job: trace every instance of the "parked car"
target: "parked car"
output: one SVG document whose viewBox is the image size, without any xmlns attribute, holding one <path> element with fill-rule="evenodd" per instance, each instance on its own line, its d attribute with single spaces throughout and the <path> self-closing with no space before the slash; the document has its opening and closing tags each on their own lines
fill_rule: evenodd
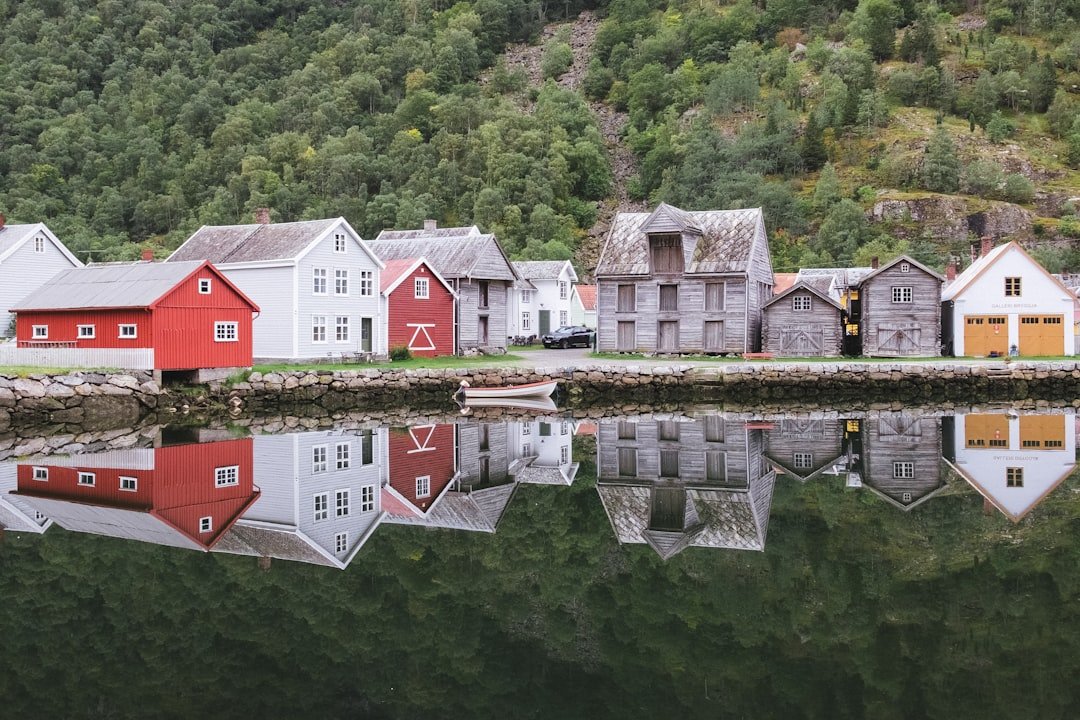
<svg viewBox="0 0 1080 720">
<path fill-rule="evenodd" d="M 551 348 L 555 347 L 566 348 L 573 346 L 592 347 L 594 343 L 595 331 L 583 326 L 563 326 L 542 337 L 542 342 L 545 348 Z"/>
</svg>

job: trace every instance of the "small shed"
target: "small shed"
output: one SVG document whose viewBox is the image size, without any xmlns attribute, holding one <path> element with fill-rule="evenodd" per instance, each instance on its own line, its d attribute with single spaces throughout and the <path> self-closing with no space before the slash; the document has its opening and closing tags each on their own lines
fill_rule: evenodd
<svg viewBox="0 0 1080 720">
<path fill-rule="evenodd" d="M 940 299 L 944 277 L 908 256 L 901 256 L 890 262 L 874 269 L 860 281 L 859 290 L 861 306 L 859 323 L 862 339 L 862 353 L 866 356 L 892 357 L 937 356 L 941 354 L 941 322 Z"/>
<path fill-rule="evenodd" d="M 382 316 L 387 318 L 385 348 L 407 347 L 413 355 L 427 357 L 455 354 L 454 313 L 456 294 L 449 284 L 425 258 L 387 260 L 381 275 Z"/>
<path fill-rule="evenodd" d="M 183 371 L 247 367 L 252 365 L 252 316 L 260 309 L 210 263 L 193 261 L 169 263 L 132 263 L 93 265 L 61 272 L 11 309 L 17 316 L 18 352 L 27 364 L 69 367 L 116 367 L 161 371 Z"/>
<path fill-rule="evenodd" d="M 802 356 L 833 357 L 841 355 L 843 332 L 843 310 L 838 299 L 831 296 L 829 289 L 831 278 L 821 278 L 820 281 L 799 281 L 767 302 L 763 308 L 763 350 L 774 355 L 787 357 Z"/>
</svg>

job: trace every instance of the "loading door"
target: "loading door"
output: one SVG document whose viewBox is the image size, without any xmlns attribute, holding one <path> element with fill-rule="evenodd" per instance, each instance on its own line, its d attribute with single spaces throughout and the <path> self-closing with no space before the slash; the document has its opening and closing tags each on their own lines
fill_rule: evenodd
<svg viewBox="0 0 1080 720">
<path fill-rule="evenodd" d="M 1061 355 L 1064 351 L 1064 328 L 1062 315 L 1030 315 L 1020 317 L 1019 336 L 1019 354 L 1026 356 L 1038 356 Z"/>
<path fill-rule="evenodd" d="M 1008 351 L 1008 328 L 1006 316 L 965 316 L 964 354 L 968 356 L 985 357 L 995 353 L 1000 356 L 1005 356 Z"/>
<path fill-rule="evenodd" d="M 1025 450 L 1064 449 L 1068 416 L 1062 415 L 1032 415 L 1019 417 L 1021 448 Z"/>
</svg>

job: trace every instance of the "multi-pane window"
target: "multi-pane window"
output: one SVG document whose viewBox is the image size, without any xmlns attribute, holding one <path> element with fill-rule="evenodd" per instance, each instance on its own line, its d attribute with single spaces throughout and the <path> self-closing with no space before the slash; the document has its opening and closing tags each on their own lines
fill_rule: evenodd
<svg viewBox="0 0 1080 720">
<path fill-rule="evenodd" d="M 119 334 L 119 338 L 124 339 L 133 339 L 137 337 L 137 324 L 123 324 L 118 327 Z"/>
<path fill-rule="evenodd" d="M 564 310 L 559 311 L 559 324 L 564 327 L 569 325 L 569 316 L 568 311 Z"/>
<path fill-rule="evenodd" d="M 795 469 L 810 469 L 813 465 L 813 457 L 812 453 L 795 452 L 793 456 L 793 464 Z"/>
<path fill-rule="evenodd" d="M 564 445 L 560 450 L 560 464 L 565 464 L 569 463 L 570 459 L 570 451 L 569 447 Z"/>
<path fill-rule="evenodd" d="M 532 290 L 521 290 L 520 299 L 521 304 L 530 304 L 532 297 Z"/>
<path fill-rule="evenodd" d="M 1005 284 L 1004 293 L 1006 297 L 1017 297 L 1021 296 L 1021 277 L 1007 277 L 1003 280 Z"/>
<path fill-rule="evenodd" d="M 340 296 L 349 296 L 349 270 L 336 269 L 335 272 L 335 295 Z"/>
<path fill-rule="evenodd" d="M 238 323 L 234 322 L 216 322 L 214 331 L 216 342 L 236 342 L 238 339 Z"/>
<path fill-rule="evenodd" d="M 208 516 L 199 518 L 199 533 L 207 533 L 212 531 L 213 521 L 212 516 Z"/>
<path fill-rule="evenodd" d="M 215 468 L 215 487 L 219 488 L 238 485 L 239 479 L 239 466 L 228 466 Z"/>
<path fill-rule="evenodd" d="M 793 299 L 793 310 L 798 311 L 808 311 L 812 309 L 812 300 L 810 296 L 800 295 L 796 295 Z"/>
<path fill-rule="evenodd" d="M 630 284 L 618 285 L 617 292 L 617 312 L 632 312 L 636 311 L 636 285 Z"/>
<path fill-rule="evenodd" d="M 430 295 L 429 284 L 429 278 L 414 278 L 414 297 L 417 299 L 429 299 Z"/>
<path fill-rule="evenodd" d="M 569 434 L 569 423 L 564 421 L 560 423 L 560 435 L 564 436 Z"/>
<path fill-rule="evenodd" d="M 424 498 L 429 497 L 431 493 L 430 482 L 430 476 L 421 476 L 416 478 L 416 498 Z"/>
<path fill-rule="evenodd" d="M 326 520 L 328 517 L 328 493 L 315 494 L 313 498 L 314 521 Z"/>
<path fill-rule="evenodd" d="M 96 477 L 95 473 L 87 472 L 78 472 L 77 477 L 77 485 L 82 486 L 93 487 L 96 483 Z"/>
<path fill-rule="evenodd" d="M 317 343 L 326 343 L 326 316 L 312 316 L 312 342 Z"/>
<path fill-rule="evenodd" d="M 568 298 L 568 292 L 569 284 L 564 281 L 559 281 L 559 297 L 564 300 Z"/>
<path fill-rule="evenodd" d="M 48 325 L 33 325 L 32 328 L 32 337 L 36 339 L 47 339 L 48 335 Z"/>
<path fill-rule="evenodd" d="M 96 333 L 95 325 L 77 325 L 77 337 L 81 339 L 91 339 L 95 337 Z"/>
<path fill-rule="evenodd" d="M 337 316 L 335 320 L 335 337 L 337 342 L 348 342 L 350 338 L 350 318 L 347 316 Z"/>
<path fill-rule="evenodd" d="M 211 279 L 202 278 L 198 280 L 198 294 L 211 294 Z"/>
<path fill-rule="evenodd" d="M 45 239 L 42 237 L 36 237 L 35 242 L 34 249 L 35 253 L 44 253 L 45 249 Z"/>
<path fill-rule="evenodd" d="M 312 447 L 312 472 L 317 473 L 326 472 L 328 468 L 328 459 L 327 461 L 328 450 L 326 445 Z"/>
<path fill-rule="evenodd" d="M 361 512 L 370 512 L 374 510 L 375 488 L 373 485 L 369 485 L 361 487 Z"/>
<path fill-rule="evenodd" d="M 530 457 L 532 454 L 532 444 L 527 442 L 522 444 L 522 448 L 521 452 L 523 457 Z"/>
<path fill-rule="evenodd" d="M 325 268 L 313 268 L 313 280 L 312 291 L 314 295 L 327 295 L 327 288 L 328 270 Z"/>
<path fill-rule="evenodd" d="M 348 533 L 345 532 L 335 534 L 335 553 L 344 553 L 348 548 Z"/>
<path fill-rule="evenodd" d="M 345 253 L 347 248 L 345 235 L 340 233 L 334 233 L 334 253 Z"/>
<path fill-rule="evenodd" d="M 892 287 L 892 303 L 909 303 L 913 302 L 913 288 L 909 286 L 901 286 L 897 287 Z"/>
<path fill-rule="evenodd" d="M 48 468 L 42 467 L 33 467 L 32 474 L 33 480 L 40 481 L 48 481 L 49 477 L 49 472 Z"/>
<path fill-rule="evenodd" d="M 524 436 L 531 435 L 532 431 L 532 427 L 530 423 L 524 423 L 521 427 L 521 434 Z"/>
<path fill-rule="evenodd" d="M 133 492 L 137 491 L 137 478 L 130 476 L 119 476 L 119 489 L 122 491 Z"/>
<path fill-rule="evenodd" d="M 914 479 L 914 462 L 893 462 L 893 478 L 898 479 Z"/>
<path fill-rule="evenodd" d="M 531 330 L 531 313 L 526 311 L 527 312 L 522 312 L 522 330 L 527 331 Z"/>
<path fill-rule="evenodd" d="M 1023 472 L 1023 468 L 1018 468 L 1010 467 L 1006 469 L 1006 485 L 1010 488 L 1022 488 L 1024 485 Z"/>
<path fill-rule="evenodd" d="M 338 443 L 335 448 L 335 465 L 336 469 L 340 470 L 349 468 L 351 464 L 351 443 L 345 442 L 343 443 Z"/>
<path fill-rule="evenodd" d="M 902 262 L 899 266 L 900 273 L 910 273 L 910 264 L 906 262 Z"/>
<path fill-rule="evenodd" d="M 373 271 L 360 271 L 360 297 L 369 297 L 373 296 Z"/>
<path fill-rule="evenodd" d="M 361 464 L 365 466 L 373 464 L 374 460 L 373 456 L 374 444 L 374 430 L 368 429 L 361 432 Z"/>
<path fill-rule="evenodd" d="M 350 515 L 350 491 L 347 489 L 343 489 L 335 491 L 335 517 L 344 517 Z"/>
</svg>

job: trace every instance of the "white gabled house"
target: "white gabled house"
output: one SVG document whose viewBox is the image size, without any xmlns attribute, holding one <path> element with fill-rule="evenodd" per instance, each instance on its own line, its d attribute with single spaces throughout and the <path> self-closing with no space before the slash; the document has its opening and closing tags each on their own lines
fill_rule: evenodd
<svg viewBox="0 0 1080 720">
<path fill-rule="evenodd" d="M 8 310 L 61 271 L 84 266 L 43 223 L 7 225 L 4 216 L 0 213 L 0 338 L 14 336 L 14 316 Z"/>
<path fill-rule="evenodd" d="M 1005 356 L 1011 354 L 1026 356 L 1072 355 L 1074 351 L 1074 294 L 1059 280 L 1052 276 L 1015 241 L 992 248 L 990 238 L 983 238 L 980 257 L 944 288 L 942 294 L 942 335 L 946 353 L 956 356 Z"/>
<path fill-rule="evenodd" d="M 508 331 L 511 336 L 545 335 L 559 327 L 573 324 L 573 306 L 572 301 L 573 289 L 578 277 L 570 261 L 514 261 L 512 265 L 525 282 L 512 291 L 508 321 Z"/>
<path fill-rule="evenodd" d="M 380 296 L 380 272 L 384 265 L 344 218 L 270 224 L 268 212 L 258 211 L 256 224 L 225 226 L 203 226 L 169 257 L 167 261 L 208 260 L 261 308 L 253 326 L 254 354 L 256 358 L 299 360 L 330 357 L 358 353 L 386 354 Z"/>
</svg>

